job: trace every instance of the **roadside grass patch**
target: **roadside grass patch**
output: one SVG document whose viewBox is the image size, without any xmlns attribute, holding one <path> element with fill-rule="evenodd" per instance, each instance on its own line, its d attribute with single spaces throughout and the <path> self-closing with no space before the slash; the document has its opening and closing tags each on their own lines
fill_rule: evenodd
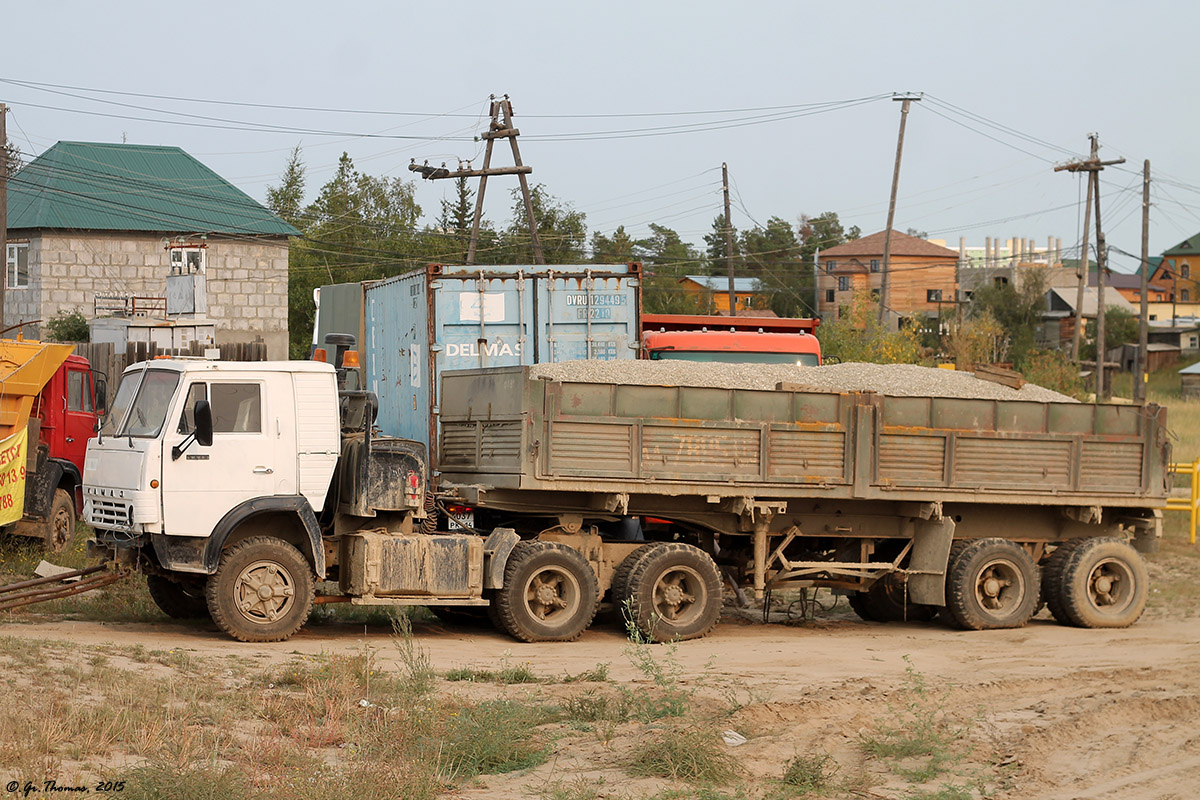
<svg viewBox="0 0 1200 800">
<path fill-rule="evenodd" d="M 798 754 L 785 765 L 780 781 L 783 789 L 793 796 L 797 793 L 801 795 L 823 791 L 831 787 L 838 770 L 837 762 L 827 753 L 820 752 L 811 754 Z"/>
<path fill-rule="evenodd" d="M 967 730 L 966 726 L 956 723 L 946 711 L 949 689 L 935 691 L 928 686 L 925 676 L 914 668 L 906 655 L 906 676 L 904 685 L 898 694 L 897 702 L 888 704 L 889 719 L 880 722 L 873 731 L 860 734 L 859 743 L 865 753 L 876 758 L 892 760 L 891 770 L 911 782 L 922 783 L 937 777 L 962 758 L 956 747 Z"/>
<path fill-rule="evenodd" d="M 743 773 L 736 756 L 727 749 L 719 735 L 701 725 L 682 725 L 672 727 L 653 736 L 640 746 L 628 769 L 633 775 L 681 780 L 699 784 L 725 785 Z"/>
</svg>

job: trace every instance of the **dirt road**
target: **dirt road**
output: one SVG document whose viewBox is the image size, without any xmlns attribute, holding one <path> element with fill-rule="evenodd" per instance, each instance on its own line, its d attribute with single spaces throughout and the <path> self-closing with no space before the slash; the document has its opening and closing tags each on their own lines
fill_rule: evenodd
<svg viewBox="0 0 1200 800">
<path fill-rule="evenodd" d="M 1018 631 L 962 632 L 936 624 L 874 624 L 841 616 L 799 624 L 764 624 L 728 617 L 710 637 L 659 651 L 680 669 L 680 681 L 704 695 L 734 697 L 738 708 L 727 724 L 750 739 L 738 752 L 751 781 L 778 774 L 779 765 L 801 752 L 820 750 L 836 759 L 842 776 L 865 770 L 874 776 L 844 796 L 904 797 L 907 784 L 892 773 L 872 767 L 863 755 L 860 734 L 901 709 L 911 698 L 914 678 L 924 683 L 944 717 L 959 724 L 971 747 L 958 758 L 951 782 L 977 775 L 1002 796 L 1016 798 L 1191 798 L 1200 792 L 1200 616 L 1149 615 L 1129 630 L 1080 630 L 1057 625 L 1045 613 Z M 265 664 L 284 662 L 296 654 L 347 653 L 375 647 L 383 664 L 397 666 L 389 630 L 342 624 L 313 625 L 285 644 L 251 645 L 230 642 L 209 625 L 125 624 L 62 621 L 0 625 L 0 636 L 91 644 L 137 645 L 151 649 L 181 648 L 198 657 L 246 656 Z M 461 667 L 494 668 L 500 663 L 528 663 L 539 676 L 577 674 L 607 662 L 611 682 L 627 685 L 645 679 L 627 656 L 628 642 L 617 624 L 599 624 L 573 644 L 521 644 L 497 632 L 427 623 L 414 625 L 415 638 L 439 672 Z M 613 768 L 605 754 L 567 746 L 549 763 L 530 772 L 483 777 L 476 787 L 457 791 L 463 797 L 521 797 L 553 777 L 584 775 L 612 788 L 593 797 L 643 797 L 654 793 Z"/>
</svg>

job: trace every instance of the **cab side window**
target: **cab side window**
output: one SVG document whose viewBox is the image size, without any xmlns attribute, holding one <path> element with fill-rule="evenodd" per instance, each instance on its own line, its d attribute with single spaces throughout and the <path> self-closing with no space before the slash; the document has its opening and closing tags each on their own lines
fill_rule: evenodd
<svg viewBox="0 0 1200 800">
<path fill-rule="evenodd" d="M 67 376 L 68 390 L 67 407 L 69 411 L 76 411 L 89 412 L 93 411 L 92 399 L 91 394 L 88 390 L 89 386 L 89 373 L 77 370 L 69 372 Z"/>
<path fill-rule="evenodd" d="M 214 383 L 209 385 L 210 399 L 212 406 L 214 432 L 251 433 L 262 433 L 261 416 L 261 394 L 259 384 Z"/>
</svg>

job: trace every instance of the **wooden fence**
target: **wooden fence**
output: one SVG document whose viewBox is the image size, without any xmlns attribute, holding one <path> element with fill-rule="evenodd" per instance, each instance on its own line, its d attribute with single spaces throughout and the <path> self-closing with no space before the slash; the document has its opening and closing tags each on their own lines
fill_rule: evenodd
<svg viewBox="0 0 1200 800">
<path fill-rule="evenodd" d="M 182 356 L 203 357 L 207 349 L 219 349 L 221 361 L 267 361 L 266 343 L 262 342 L 244 342 L 240 343 L 228 343 L 207 347 L 195 342 L 190 348 L 176 349 L 163 349 L 152 343 L 130 343 L 122 350 L 118 350 L 112 343 L 84 343 L 75 345 L 75 353 L 87 358 L 93 369 L 105 373 L 108 383 L 108 398 L 113 398 L 120 383 L 122 373 L 130 365 L 162 356 Z"/>
</svg>

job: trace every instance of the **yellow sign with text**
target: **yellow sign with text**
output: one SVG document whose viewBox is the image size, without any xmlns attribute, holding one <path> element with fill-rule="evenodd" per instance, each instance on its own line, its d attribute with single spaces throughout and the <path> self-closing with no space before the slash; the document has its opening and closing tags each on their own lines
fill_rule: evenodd
<svg viewBox="0 0 1200 800">
<path fill-rule="evenodd" d="M 0 441 L 0 525 L 6 525 L 20 520 L 23 515 L 26 477 L 27 429 L 23 427 L 19 432 Z"/>
</svg>

